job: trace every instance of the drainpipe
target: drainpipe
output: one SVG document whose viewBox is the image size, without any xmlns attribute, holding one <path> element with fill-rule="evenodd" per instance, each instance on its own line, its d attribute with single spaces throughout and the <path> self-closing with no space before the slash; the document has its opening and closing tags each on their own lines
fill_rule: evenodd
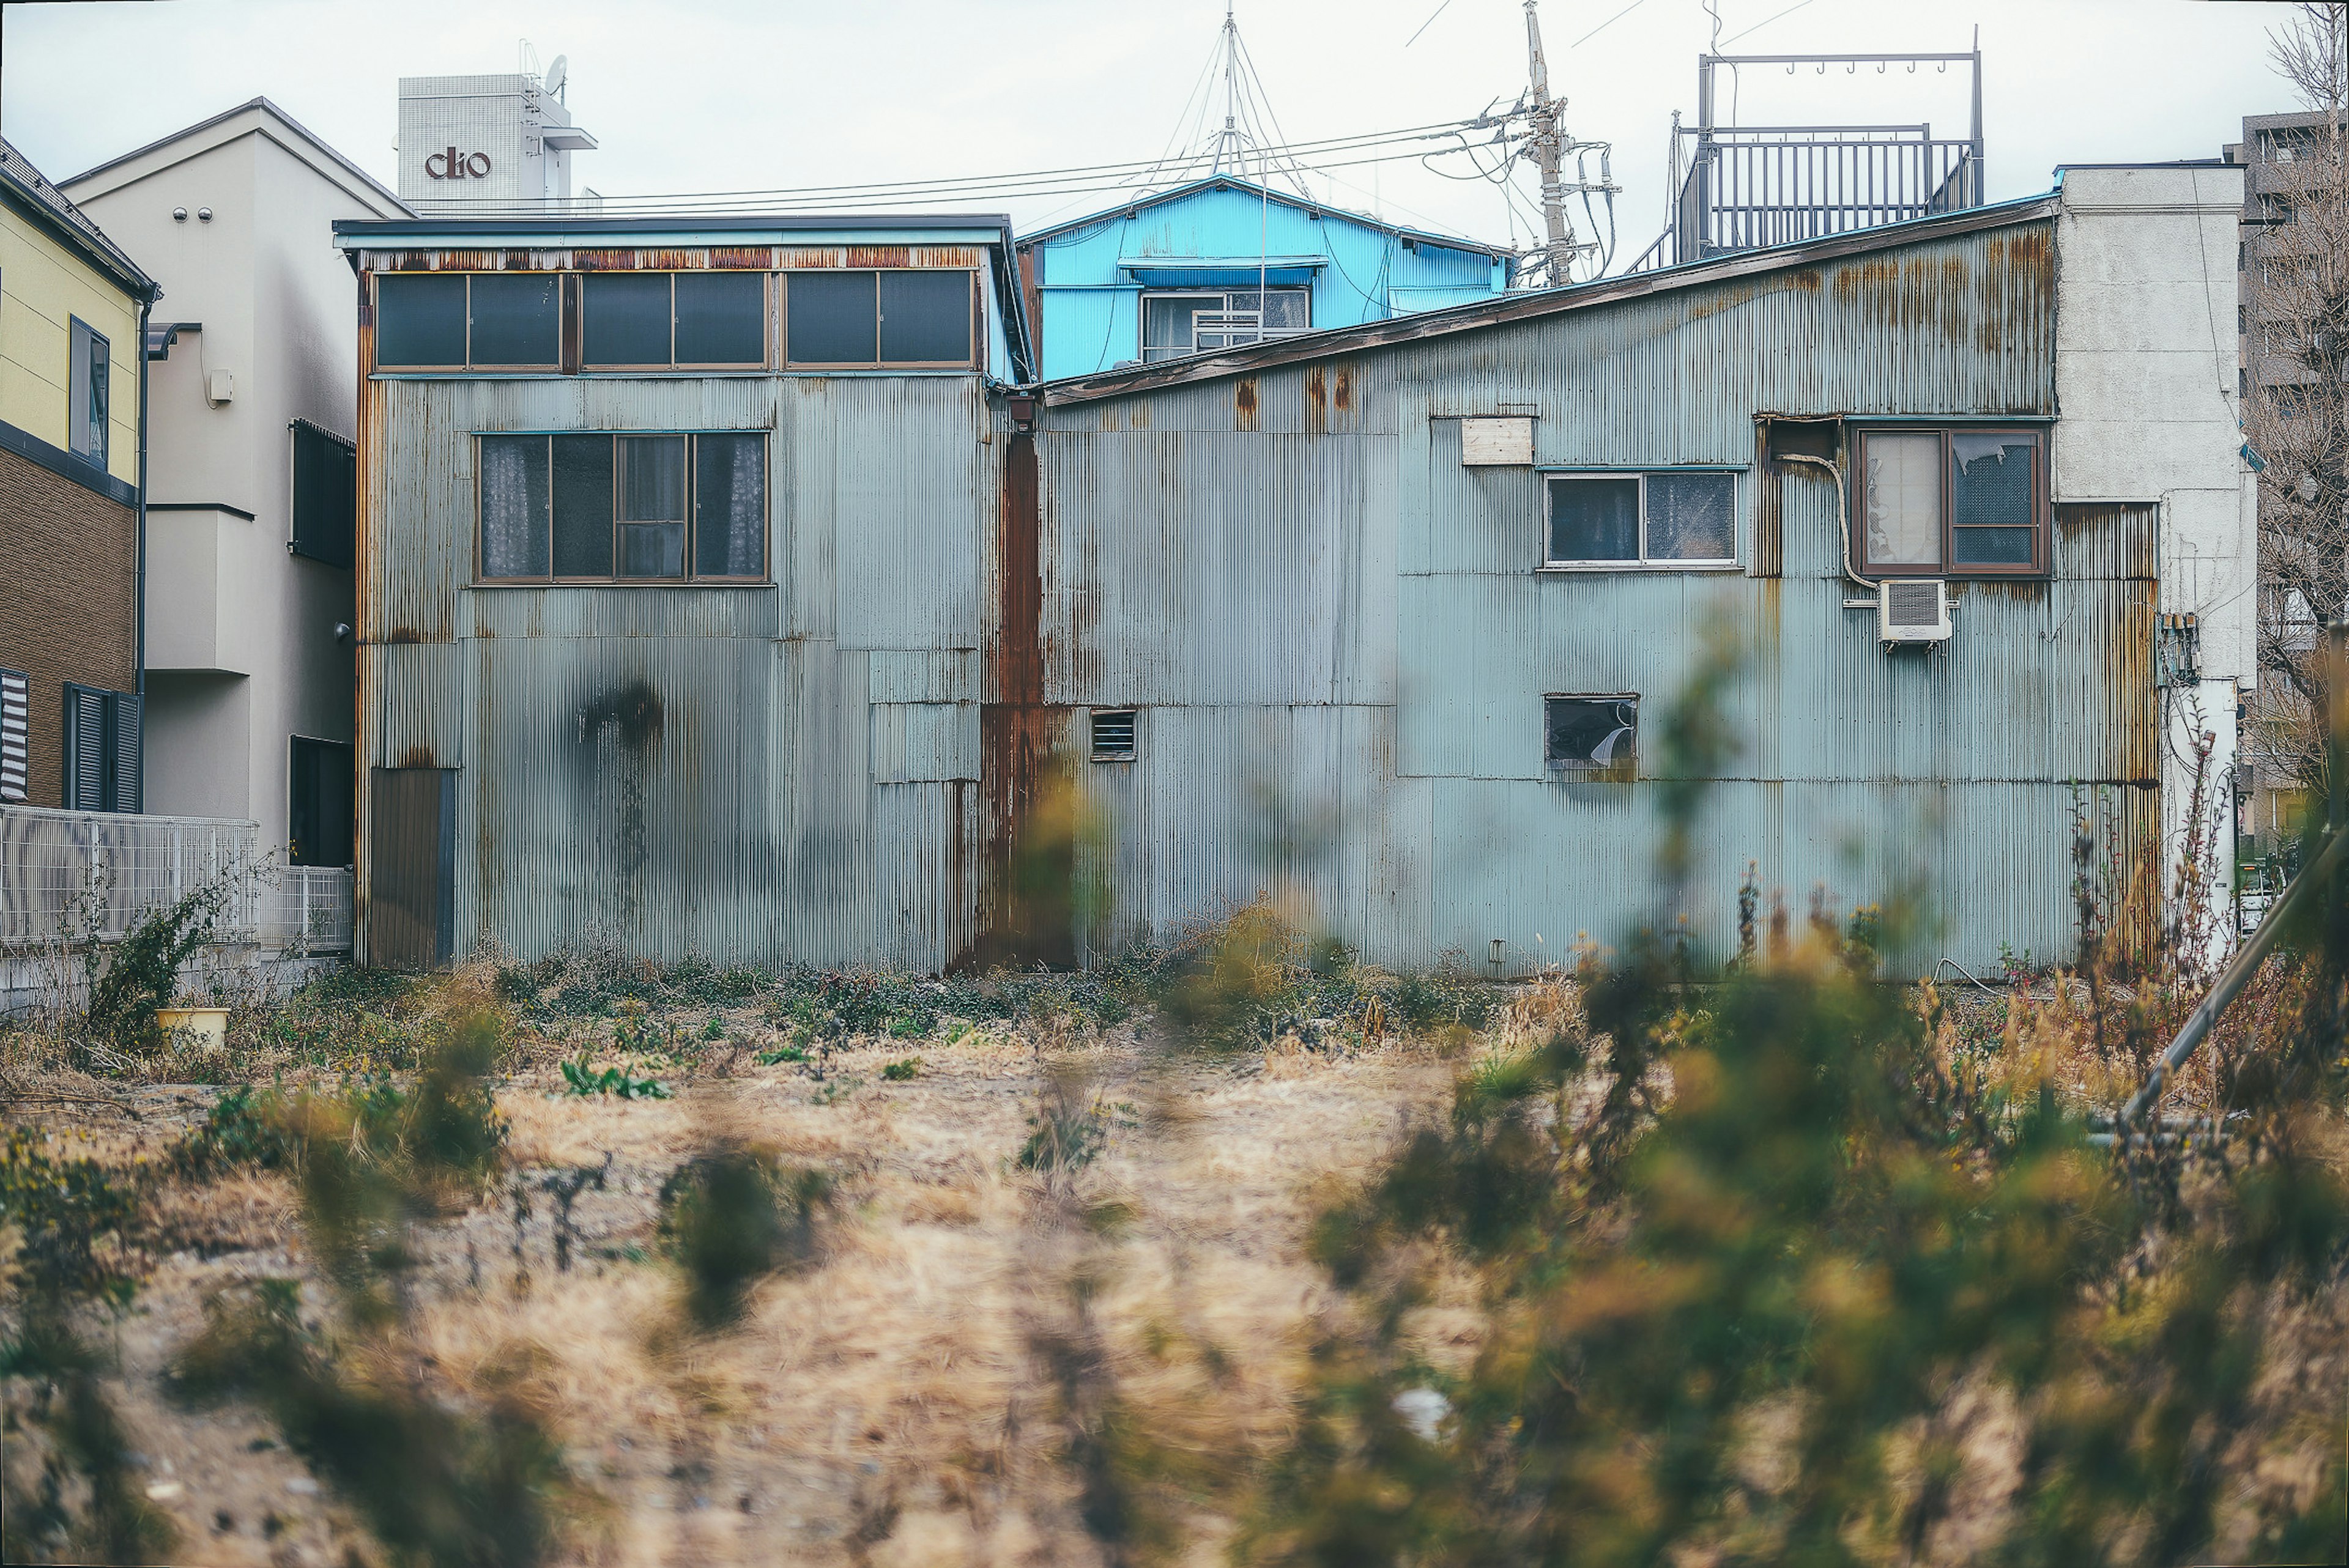
<svg viewBox="0 0 2349 1568">
<path fill-rule="evenodd" d="M 146 342 L 150 316 L 160 290 L 151 285 L 140 304 L 139 323 L 139 388 L 138 498 L 136 524 L 134 692 L 141 697 L 141 727 L 140 799 L 144 805 L 145 677 L 146 674 L 148 543 L 149 438 L 148 434 L 150 365 Z"/>
</svg>

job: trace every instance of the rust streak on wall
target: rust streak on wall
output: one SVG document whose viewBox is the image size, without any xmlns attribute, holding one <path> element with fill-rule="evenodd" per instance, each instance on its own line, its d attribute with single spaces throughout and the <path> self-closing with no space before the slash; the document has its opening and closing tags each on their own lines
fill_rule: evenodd
<svg viewBox="0 0 2349 1568">
<path fill-rule="evenodd" d="M 1068 962 L 1071 949 L 1065 925 L 1019 895 L 1019 865 L 1048 765 L 1059 711 L 1044 705 L 1040 494 L 1035 436 L 1016 430 L 1008 438 L 999 521 L 999 598 L 992 681 L 996 700 L 981 704 L 981 763 L 990 883 L 980 934 L 957 967 L 1004 962 Z"/>
</svg>

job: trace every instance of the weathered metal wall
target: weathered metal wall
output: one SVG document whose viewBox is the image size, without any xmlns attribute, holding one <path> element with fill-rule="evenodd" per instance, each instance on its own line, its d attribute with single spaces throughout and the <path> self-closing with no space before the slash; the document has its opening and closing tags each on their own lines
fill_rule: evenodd
<svg viewBox="0 0 2349 1568">
<path fill-rule="evenodd" d="M 1042 449 L 1045 703 L 1142 708 L 1137 759 L 1085 768 L 1113 823 L 1113 918 L 1098 941 L 1172 926 L 1278 884 L 1299 890 L 1375 958 L 1415 965 L 1507 942 L 1512 965 L 1568 956 L 1578 932 L 1606 937 L 1651 911 L 1661 723 L 1712 628 L 1733 628 L 1748 652 L 1725 704 L 1738 754 L 1708 796 L 1692 882 L 1697 932 L 1716 948 L 1733 939 L 1735 890 L 1748 862 L 1798 903 L 1822 883 L 1843 907 L 1914 890 L 1938 930 L 1916 956 L 1990 962 L 2002 941 L 2049 954 L 2068 933 L 2073 780 L 2104 798 L 2130 834 L 2148 826 L 2156 766 L 2150 665 L 2155 508 L 2062 508 L 2049 581 L 1963 585 L 1954 641 L 1932 653 L 1882 651 L 1871 614 L 1844 608 L 1835 483 L 1823 473 L 1757 466 L 1756 414 L 2054 417 L 2054 225 L 2037 220 L 1316 361 L 1112 397 L 1050 397 Z M 1738 466 L 1740 572 L 1540 573 L 1544 509 L 1538 469 L 1463 467 L 1458 416 L 1536 411 L 1537 465 Z M 1641 779 L 1630 784 L 1558 783 L 1542 762 L 1545 692 L 1641 693 Z M 1756 499 L 1768 501 L 1780 536 L 1756 552 Z"/>
<path fill-rule="evenodd" d="M 999 442 L 981 378 L 974 375 L 385 379 L 367 384 L 367 525 L 363 602 L 363 781 L 376 766 L 457 769 L 456 934 L 460 952 L 486 934 L 526 958 L 598 934 L 650 957 L 946 965 L 971 944 L 979 884 L 978 720 L 987 578 L 1000 485 Z M 492 430 L 771 428 L 771 587 L 494 587 L 473 585 L 476 434 Z"/>
</svg>

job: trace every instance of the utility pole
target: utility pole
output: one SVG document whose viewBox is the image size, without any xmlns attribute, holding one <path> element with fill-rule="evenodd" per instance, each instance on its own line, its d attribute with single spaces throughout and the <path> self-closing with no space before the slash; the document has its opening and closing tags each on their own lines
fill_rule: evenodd
<svg viewBox="0 0 2349 1568">
<path fill-rule="evenodd" d="M 1550 97 L 1536 0 L 1525 0 L 1529 53 L 1532 134 L 1529 140 L 1541 177 L 1541 201 L 1547 230 L 1547 282 L 1553 287 L 1568 282 L 1568 268 L 1575 247 L 1573 232 L 1566 215 L 1561 171 L 1561 139 L 1557 125 L 1560 104 Z"/>
</svg>

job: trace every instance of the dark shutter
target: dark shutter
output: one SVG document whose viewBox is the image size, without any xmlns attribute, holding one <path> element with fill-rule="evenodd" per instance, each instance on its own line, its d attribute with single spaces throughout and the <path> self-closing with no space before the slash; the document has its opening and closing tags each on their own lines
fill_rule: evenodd
<svg viewBox="0 0 2349 1568">
<path fill-rule="evenodd" d="M 294 460 L 294 513 L 293 543 L 295 552 L 344 569 L 353 566 L 357 476 L 355 449 L 350 444 L 316 426 L 296 419 L 293 424 Z"/>
<path fill-rule="evenodd" d="M 136 814 L 142 810 L 143 778 L 143 698 L 134 694 L 109 693 L 105 697 L 108 771 L 105 810 Z"/>
<path fill-rule="evenodd" d="M 19 803 L 28 799 L 29 738 L 29 678 L 25 673 L 0 669 L 0 802 Z"/>
<path fill-rule="evenodd" d="M 64 687 L 64 808 L 74 810 L 103 810 L 106 777 L 106 730 L 103 692 L 67 682 Z"/>
</svg>

